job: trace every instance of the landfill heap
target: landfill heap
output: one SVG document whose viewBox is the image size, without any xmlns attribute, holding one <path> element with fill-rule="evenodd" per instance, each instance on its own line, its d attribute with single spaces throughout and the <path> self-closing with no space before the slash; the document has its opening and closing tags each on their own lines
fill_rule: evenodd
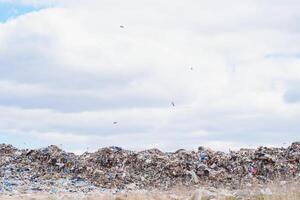
<svg viewBox="0 0 300 200">
<path fill-rule="evenodd" d="M 0 192 L 28 192 L 43 191 L 54 193 L 59 191 L 76 192 L 86 192 L 111 189 L 122 190 L 157 189 L 167 189 L 177 186 L 201 186 L 222 187 L 235 189 L 255 184 L 267 184 L 276 181 L 300 181 L 300 142 L 296 142 L 285 148 L 274 148 L 260 147 L 256 149 L 241 149 L 238 151 L 231 151 L 228 153 L 210 150 L 200 146 L 197 151 L 180 150 L 170 153 L 165 153 L 157 149 L 146 150 L 140 152 L 125 150 L 119 147 L 113 147 L 103 148 L 93 153 L 85 153 L 81 155 L 76 155 L 72 153 L 68 153 L 53 145 L 46 148 L 34 150 L 19 150 L 10 145 L 0 144 Z"/>
</svg>

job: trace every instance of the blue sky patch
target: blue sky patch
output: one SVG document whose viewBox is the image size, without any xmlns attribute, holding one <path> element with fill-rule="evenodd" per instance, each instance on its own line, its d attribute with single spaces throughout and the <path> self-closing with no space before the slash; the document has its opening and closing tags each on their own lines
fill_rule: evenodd
<svg viewBox="0 0 300 200">
<path fill-rule="evenodd" d="M 35 6 L 25 5 L 18 3 L 0 3 L 0 23 L 2 23 L 8 20 L 24 14 L 34 11 L 40 10 L 41 8 Z"/>
<path fill-rule="evenodd" d="M 296 59 L 300 58 L 300 54 L 293 54 L 277 53 L 272 53 L 274 54 L 269 54 L 265 55 L 265 58 L 270 59 L 274 59 L 275 57 L 275 59 L 290 58 L 296 58 Z"/>
</svg>

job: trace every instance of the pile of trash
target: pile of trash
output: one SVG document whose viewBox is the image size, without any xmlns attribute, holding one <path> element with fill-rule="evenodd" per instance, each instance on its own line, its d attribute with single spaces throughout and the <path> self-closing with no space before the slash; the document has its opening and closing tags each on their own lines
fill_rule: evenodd
<svg viewBox="0 0 300 200">
<path fill-rule="evenodd" d="M 180 150 L 170 153 L 165 153 L 157 149 L 152 149 L 139 152 L 126 150 L 119 147 L 113 147 L 103 148 L 93 153 L 85 153 L 81 155 L 76 155 L 72 153 L 68 153 L 53 145 L 46 148 L 34 150 L 19 150 L 10 145 L 0 144 L 0 193 L 9 192 L 19 192 L 24 193 L 40 191 L 53 193 L 62 192 L 85 192 L 105 190 L 117 190 L 168 189 L 177 186 L 191 187 L 192 186 L 206 186 L 218 188 L 227 188 L 236 189 L 244 187 L 248 187 L 255 184 L 267 184 L 276 181 L 300 181 L 300 142 L 296 142 L 287 148 L 276 148 L 260 147 L 256 149 L 241 149 L 238 151 L 231 151 L 228 153 L 210 150 L 200 146 L 197 151 Z"/>
</svg>

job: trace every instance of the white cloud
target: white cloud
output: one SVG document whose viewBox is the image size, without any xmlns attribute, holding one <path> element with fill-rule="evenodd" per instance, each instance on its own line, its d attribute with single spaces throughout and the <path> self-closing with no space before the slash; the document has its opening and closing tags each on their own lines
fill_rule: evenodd
<svg viewBox="0 0 300 200">
<path fill-rule="evenodd" d="M 279 145 L 282 140 L 290 142 L 299 138 L 300 127 L 297 122 L 299 118 L 300 104 L 296 100 L 292 105 L 290 99 L 297 96 L 297 86 L 290 87 L 291 82 L 297 84 L 300 77 L 299 59 L 299 11 L 300 5 L 298 1 L 287 1 L 284 5 L 279 1 L 198 1 L 190 0 L 186 2 L 174 1 L 96 1 L 39 1 L 46 4 L 50 3 L 53 7 L 24 15 L 0 25 L 0 126 L 0 130 L 15 130 L 36 134 L 31 136 L 49 141 L 53 138 L 59 138 L 64 142 L 75 135 L 80 139 L 84 137 L 86 142 L 95 148 L 104 145 L 118 145 L 135 148 L 157 146 L 166 150 L 178 148 L 193 148 L 197 145 L 205 144 L 222 149 L 228 142 L 232 148 L 248 144 L 257 145 L 262 143 Z M 69 146 L 73 149 L 80 149 L 74 140 Z M 35 5 L 37 1 L 23 1 Z M 112 125 L 113 120 L 120 123 L 116 126 Z M 172 100 L 176 106 L 171 108 Z"/>
</svg>

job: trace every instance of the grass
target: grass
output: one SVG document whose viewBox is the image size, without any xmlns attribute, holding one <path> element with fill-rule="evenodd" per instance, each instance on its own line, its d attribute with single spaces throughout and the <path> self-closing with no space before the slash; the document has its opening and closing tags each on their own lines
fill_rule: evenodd
<svg viewBox="0 0 300 200">
<path fill-rule="evenodd" d="M 207 200 L 211 199 L 218 200 L 300 200 L 300 195 L 298 194 L 293 195 L 289 195 L 284 194 L 284 195 L 263 196 L 249 197 L 217 197 L 213 198 L 203 197 L 200 199 L 194 199 L 193 197 L 189 198 L 188 197 L 184 198 L 180 197 L 176 198 L 164 196 L 156 195 L 132 195 L 125 197 L 114 197 L 109 195 L 105 196 L 100 196 L 102 195 L 97 196 L 93 195 L 88 195 L 84 197 L 79 197 L 75 195 L 57 195 L 53 196 L 47 195 L 19 195 L 15 197 L 11 196 L 4 196 L 0 197 L 1 200 L 57 200 L 55 199 L 63 200 L 71 200 L 75 199 L 86 200 Z"/>
<path fill-rule="evenodd" d="M 202 197 L 201 199 L 197 199 L 192 196 L 193 197 L 175 197 L 158 194 L 150 194 L 139 195 L 141 194 L 130 195 L 119 197 L 115 197 L 111 195 L 86 195 L 84 198 L 83 196 L 79 197 L 75 195 L 69 195 L 65 194 L 52 196 L 48 195 L 37 194 L 35 195 L 26 195 L 10 196 L 6 196 L 0 197 L 0 199 L 11 200 L 57 200 L 55 199 L 64 200 L 71 200 L 75 199 L 90 200 L 207 200 L 211 199 L 220 200 L 300 200 L 300 194 L 292 194 L 272 195 L 268 196 L 264 195 L 260 195 L 252 197 L 216 197 L 212 198 L 206 197 Z"/>
<path fill-rule="evenodd" d="M 53 195 L 43 194 L 26 194 L 7 196 L 0 196 L 0 200 L 54 200 L 108 200 L 207 200 L 211 199 L 218 200 L 300 200 L 300 189 L 299 185 L 288 185 L 284 186 L 270 186 L 267 188 L 271 188 L 271 194 L 260 194 L 261 189 L 257 188 L 250 188 L 245 191 L 242 195 L 238 196 L 234 195 L 234 192 L 230 192 L 227 194 L 221 193 L 217 190 L 213 193 L 207 193 L 207 190 L 199 190 L 193 191 L 186 189 L 178 189 L 170 191 L 164 192 L 160 191 L 144 192 L 140 191 L 123 193 L 116 194 L 114 195 L 110 193 L 102 193 L 80 194 L 57 194 Z"/>
</svg>

